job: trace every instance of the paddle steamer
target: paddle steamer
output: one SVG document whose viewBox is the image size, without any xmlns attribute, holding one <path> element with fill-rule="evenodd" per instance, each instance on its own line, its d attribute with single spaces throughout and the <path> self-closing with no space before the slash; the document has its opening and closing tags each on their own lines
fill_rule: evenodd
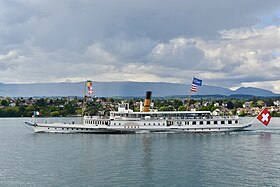
<svg viewBox="0 0 280 187">
<path fill-rule="evenodd" d="M 213 116 L 210 111 L 155 111 L 150 109 L 151 95 L 151 91 L 146 92 L 146 98 L 144 102 L 140 107 L 140 112 L 136 112 L 130 109 L 128 103 L 120 103 L 117 111 L 111 111 L 109 116 L 91 116 L 87 115 L 83 116 L 82 122 L 80 124 L 70 123 L 71 124 L 63 123 L 46 123 L 26 121 L 25 124 L 34 128 L 34 132 L 46 132 L 69 133 L 132 133 L 155 132 L 166 132 L 185 133 L 192 132 L 190 133 L 203 132 L 218 132 L 239 131 L 251 126 L 252 124 L 241 124 L 237 116 L 232 117 L 230 116 Z"/>
</svg>

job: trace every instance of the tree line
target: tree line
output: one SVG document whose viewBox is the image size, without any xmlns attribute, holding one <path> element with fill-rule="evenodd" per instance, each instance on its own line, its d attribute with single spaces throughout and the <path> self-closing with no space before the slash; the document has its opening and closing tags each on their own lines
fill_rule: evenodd
<svg viewBox="0 0 280 187">
<path fill-rule="evenodd" d="M 52 117 L 81 116 L 82 112 L 83 98 L 76 97 L 72 98 L 62 97 L 64 98 L 15 98 L 17 99 L 5 98 L 1 99 L 0 106 L 0 117 L 31 117 L 34 113 L 34 111 L 39 111 L 42 117 Z M 177 98 L 166 98 L 164 99 L 154 99 L 152 107 L 159 111 L 185 111 L 187 105 L 191 106 L 199 111 L 214 111 L 214 110 L 222 107 L 226 111 L 230 111 L 232 115 L 236 115 L 236 111 L 238 108 L 242 108 L 245 102 L 250 102 L 252 107 L 254 107 L 273 106 L 276 98 L 266 98 L 264 99 L 254 98 L 250 100 L 242 99 L 218 99 L 214 100 L 196 99 L 191 99 L 190 102 Z M 140 111 L 140 101 L 143 101 L 143 98 L 131 98 L 127 99 L 115 98 L 86 98 L 86 113 L 90 115 L 109 115 L 110 110 L 117 110 L 118 103 L 125 102 L 130 103 L 130 108 L 136 111 Z M 274 112 L 272 116 L 280 116 L 280 113 Z M 243 113 L 238 114 L 244 116 L 249 114 Z"/>
</svg>

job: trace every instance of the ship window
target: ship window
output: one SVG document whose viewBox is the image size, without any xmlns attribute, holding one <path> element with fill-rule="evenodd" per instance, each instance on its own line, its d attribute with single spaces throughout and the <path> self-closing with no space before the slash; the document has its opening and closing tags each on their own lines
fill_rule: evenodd
<svg viewBox="0 0 280 187">
<path fill-rule="evenodd" d="M 48 127 L 48 129 L 49 129 L 49 128 Z"/>
<path fill-rule="evenodd" d="M 160 123 L 157 124 L 160 125 Z"/>
<path fill-rule="evenodd" d="M 217 121 L 214 121 L 214 124 L 217 124 Z"/>
<path fill-rule="evenodd" d="M 148 125 L 150 126 L 150 122 Z"/>
<path fill-rule="evenodd" d="M 200 125 L 203 125 L 203 121 L 200 121 Z"/>
<path fill-rule="evenodd" d="M 238 120 L 236 120 L 235 123 L 238 124 Z"/>
<path fill-rule="evenodd" d="M 147 123 L 144 123 L 144 127 L 146 124 Z"/>
<path fill-rule="evenodd" d="M 196 125 L 196 121 L 192 121 L 192 125 Z"/>
<path fill-rule="evenodd" d="M 67 129 L 68 131 L 68 128 Z"/>
<path fill-rule="evenodd" d="M 116 123 L 113 124 L 116 125 Z"/>
<path fill-rule="evenodd" d="M 118 124 L 121 125 L 121 123 Z"/>
<path fill-rule="evenodd" d="M 154 123 L 153 125 L 155 126 L 157 124 Z"/>
<path fill-rule="evenodd" d="M 73 127 L 72 130 L 74 130 Z"/>
<path fill-rule="evenodd" d="M 57 129 L 56 127 L 55 129 Z"/>
<path fill-rule="evenodd" d="M 210 123 L 210 121 L 207 121 L 208 126 Z"/>
<path fill-rule="evenodd" d="M 225 121 L 221 121 L 221 124 L 225 124 Z"/>
<path fill-rule="evenodd" d="M 232 121 L 228 121 L 228 124 L 232 124 Z"/>
</svg>

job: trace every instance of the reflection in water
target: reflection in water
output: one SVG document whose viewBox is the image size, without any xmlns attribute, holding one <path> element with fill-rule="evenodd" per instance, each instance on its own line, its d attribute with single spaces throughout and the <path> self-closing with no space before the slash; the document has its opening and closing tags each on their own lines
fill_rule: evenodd
<svg viewBox="0 0 280 187">
<path fill-rule="evenodd" d="M 259 137 L 259 147 L 258 145 L 260 152 L 261 150 L 261 154 L 269 156 L 267 155 L 268 153 L 270 157 L 272 155 L 270 155 L 272 151 L 271 142 L 271 133 L 269 132 L 262 132 Z"/>
<path fill-rule="evenodd" d="M 263 132 L 262 134 L 261 132 L 260 139 L 262 141 L 271 141 L 271 133 L 269 132 Z"/>
<path fill-rule="evenodd" d="M 153 172 L 152 160 L 151 149 L 152 137 L 147 134 L 146 133 L 143 137 L 142 142 L 143 140 L 143 162 L 144 174 L 145 180 L 149 181 L 147 182 L 152 182 Z"/>
</svg>

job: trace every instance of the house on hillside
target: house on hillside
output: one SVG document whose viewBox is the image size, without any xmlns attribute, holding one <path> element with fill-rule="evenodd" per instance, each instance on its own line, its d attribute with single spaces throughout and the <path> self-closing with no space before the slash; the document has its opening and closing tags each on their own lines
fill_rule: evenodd
<svg viewBox="0 0 280 187">
<path fill-rule="evenodd" d="M 219 109 L 215 109 L 212 113 L 212 115 L 217 116 L 221 115 L 221 110 Z"/>
<path fill-rule="evenodd" d="M 250 108 L 251 106 L 251 102 L 246 102 L 243 104 L 243 108 Z"/>
<path fill-rule="evenodd" d="M 274 101 L 273 104 L 278 107 L 280 107 L 280 100 L 276 100 L 278 101 Z"/>
</svg>

